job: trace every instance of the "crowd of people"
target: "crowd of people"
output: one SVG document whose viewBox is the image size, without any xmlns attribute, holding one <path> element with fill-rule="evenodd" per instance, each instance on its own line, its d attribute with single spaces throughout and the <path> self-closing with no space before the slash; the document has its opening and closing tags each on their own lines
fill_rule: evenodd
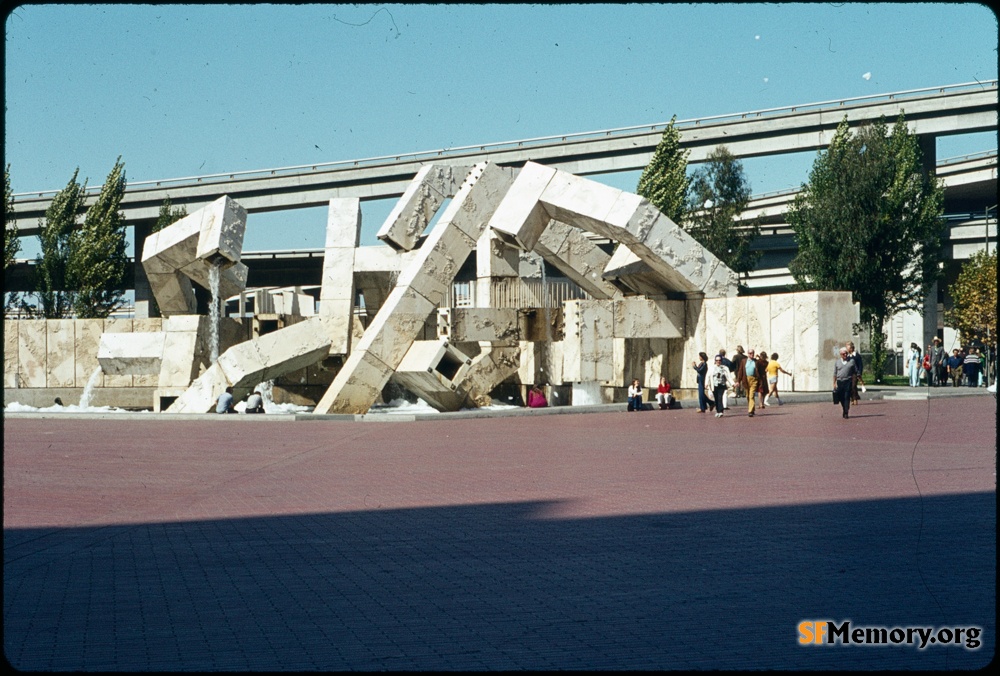
<svg viewBox="0 0 1000 676">
<path fill-rule="evenodd" d="M 932 344 L 926 346 L 926 350 L 922 352 L 918 344 L 912 342 L 907 353 L 905 367 L 909 376 L 909 383 L 912 388 L 927 385 L 934 387 L 948 386 L 957 387 L 963 386 L 978 387 L 984 385 L 984 359 L 978 347 L 970 346 L 953 349 L 950 356 L 939 338 L 934 338 Z"/>
</svg>

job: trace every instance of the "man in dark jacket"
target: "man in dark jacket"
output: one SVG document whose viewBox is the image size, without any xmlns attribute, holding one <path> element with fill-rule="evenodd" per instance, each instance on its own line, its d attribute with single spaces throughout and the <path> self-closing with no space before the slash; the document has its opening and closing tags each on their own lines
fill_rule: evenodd
<svg viewBox="0 0 1000 676">
<path fill-rule="evenodd" d="M 863 385 L 861 377 L 863 370 L 863 360 L 859 351 L 857 351 L 853 342 L 849 341 L 845 344 L 848 351 L 848 357 L 855 363 L 856 371 L 856 375 L 852 382 L 850 393 L 851 406 L 857 404 L 860 400 L 859 391 L 859 387 Z"/>
</svg>

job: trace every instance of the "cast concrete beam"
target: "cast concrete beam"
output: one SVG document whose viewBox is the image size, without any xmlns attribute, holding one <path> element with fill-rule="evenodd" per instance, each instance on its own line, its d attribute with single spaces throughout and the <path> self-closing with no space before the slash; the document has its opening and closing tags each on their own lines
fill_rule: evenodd
<svg viewBox="0 0 1000 676">
<path fill-rule="evenodd" d="M 489 224 L 505 240 L 527 250 L 534 249 L 550 218 L 619 242 L 627 246 L 662 279 L 667 290 L 714 297 L 736 295 L 737 276 L 718 259 L 642 197 L 558 170 L 529 162 L 522 169 L 509 192 L 497 209 Z"/>
<path fill-rule="evenodd" d="M 412 261 L 400 273 L 396 285 L 316 407 L 315 413 L 341 412 L 366 413 L 391 375 L 398 366 L 430 315 L 445 299 L 456 274 L 472 250 L 502 197 L 513 182 L 512 171 L 487 163 L 476 167 L 469 174 Z M 360 371 L 365 363 L 371 367 L 365 372 Z"/>
<path fill-rule="evenodd" d="M 378 238 L 390 246 L 408 252 L 416 247 L 419 239 L 445 199 L 454 197 L 463 180 L 473 168 L 472 166 L 457 166 L 442 164 L 432 164 L 421 167 L 389 215 L 377 234 Z"/>
</svg>

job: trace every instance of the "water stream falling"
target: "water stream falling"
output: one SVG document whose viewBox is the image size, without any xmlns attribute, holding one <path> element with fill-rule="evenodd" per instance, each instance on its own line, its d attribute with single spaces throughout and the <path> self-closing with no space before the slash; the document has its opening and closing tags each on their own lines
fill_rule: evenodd
<svg viewBox="0 0 1000 676">
<path fill-rule="evenodd" d="M 102 373 L 102 368 L 98 366 L 88 380 L 83 391 L 79 404 L 79 408 L 88 408 L 94 391 Z"/>
<path fill-rule="evenodd" d="M 221 272 L 221 260 L 214 261 L 209 269 L 209 281 L 210 285 L 211 299 L 209 311 L 211 362 L 214 363 L 218 360 L 219 354 L 219 338 L 220 306 L 219 291 Z"/>
<path fill-rule="evenodd" d="M 275 405 L 273 399 L 273 390 L 274 380 L 268 380 L 260 383 L 255 389 L 260 392 L 263 403 L 264 411 L 266 413 L 275 412 Z"/>
</svg>

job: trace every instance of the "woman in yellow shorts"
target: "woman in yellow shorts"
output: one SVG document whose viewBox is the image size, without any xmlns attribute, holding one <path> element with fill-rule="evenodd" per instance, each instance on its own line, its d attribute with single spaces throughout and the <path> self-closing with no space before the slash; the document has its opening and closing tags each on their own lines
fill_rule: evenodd
<svg viewBox="0 0 1000 676">
<path fill-rule="evenodd" d="M 772 353 L 771 358 L 766 368 L 767 380 L 769 389 L 764 401 L 764 405 L 768 406 L 768 400 L 772 395 L 777 399 L 779 406 L 783 404 L 778 393 L 778 388 L 777 384 L 779 371 L 791 377 L 791 373 L 783 369 L 778 361 L 779 356 L 778 353 Z"/>
</svg>

